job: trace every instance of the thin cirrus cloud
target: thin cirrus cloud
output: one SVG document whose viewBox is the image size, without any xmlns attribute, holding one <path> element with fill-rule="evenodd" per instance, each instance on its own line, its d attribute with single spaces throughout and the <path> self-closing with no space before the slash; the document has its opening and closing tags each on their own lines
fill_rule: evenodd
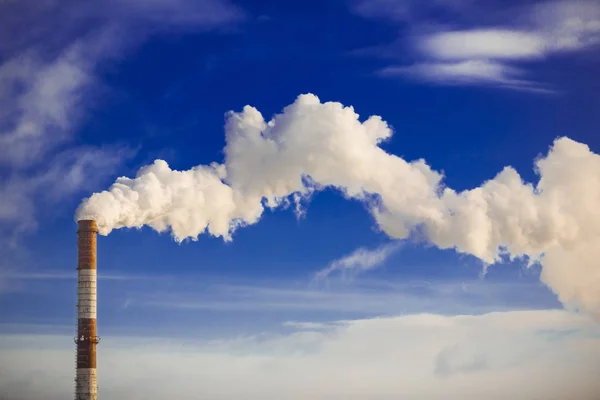
<svg viewBox="0 0 600 400">
<path fill-rule="evenodd" d="M 32 280 L 73 280 L 77 279 L 77 275 L 76 271 L 67 272 L 61 271 L 30 272 L 19 272 L 12 271 L 0 273 L 0 278 L 29 281 Z M 103 280 L 116 280 L 120 281 L 125 280 L 137 280 L 160 279 L 160 277 L 155 277 L 139 275 L 113 274 L 98 274 L 98 279 Z"/>
<path fill-rule="evenodd" d="M 330 263 L 329 266 L 319 271 L 315 275 L 315 280 L 320 281 L 327 279 L 332 273 L 339 272 L 344 276 L 350 275 L 353 276 L 361 272 L 373 269 L 381 265 L 400 248 L 401 242 L 392 242 L 380 246 L 374 249 L 359 248 L 347 255 Z"/>
<path fill-rule="evenodd" d="M 16 243 L 20 234 L 37 227 L 36 210 L 39 200 L 50 205 L 77 191 L 90 190 L 102 180 L 113 174 L 120 165 L 135 154 L 135 149 L 118 144 L 100 147 L 82 146 L 74 144 L 79 129 L 100 90 L 105 90 L 98 74 L 104 64 L 115 61 L 120 56 L 162 29 L 210 30 L 225 27 L 242 19 L 243 13 L 227 0 L 192 0 L 110 1 L 108 5 L 95 2 L 87 2 L 47 0 L 43 2 L 0 2 L 0 120 L 0 236 L 3 243 Z M 58 182 L 68 190 L 49 194 L 45 189 Z M 62 185 L 66 176 L 68 185 Z"/>
<path fill-rule="evenodd" d="M 541 309 L 556 308 L 560 306 L 555 297 L 545 288 L 538 283 L 527 282 L 511 283 L 476 281 L 427 282 L 408 280 L 401 282 L 384 282 L 367 278 L 349 282 L 334 281 L 326 290 L 292 282 L 273 282 L 269 284 L 244 283 L 220 284 L 201 279 L 186 278 L 185 281 L 170 281 L 169 286 L 163 286 L 156 282 L 152 291 L 128 283 L 129 291 L 129 305 L 134 309 L 152 309 L 154 315 L 175 310 L 185 311 L 192 314 L 204 311 L 228 312 L 233 314 L 251 312 L 255 314 L 281 312 L 287 320 L 292 313 L 312 316 L 345 313 L 364 316 L 393 315 L 400 313 L 411 313 L 428 312 L 445 314 L 468 313 L 479 314 L 484 312 L 532 308 Z M 202 292 L 197 290 L 200 280 L 204 284 Z"/>
<path fill-rule="evenodd" d="M 417 18 L 423 18 L 431 10 L 453 14 L 458 14 L 467 7 L 472 7 L 478 0 L 434 0 L 426 2 L 419 0 L 359 0 L 350 2 L 351 8 L 355 13 L 368 18 L 383 18 L 398 22 L 404 22 L 411 21 Z"/>
<path fill-rule="evenodd" d="M 326 287 L 317 287 L 305 281 L 276 280 L 271 282 L 237 281 L 217 277 L 189 275 L 182 278 L 166 275 L 141 275 L 114 272 L 98 276 L 106 293 L 122 293 L 121 297 L 115 296 L 106 304 L 107 312 L 121 313 L 126 311 L 109 308 L 125 304 L 137 321 L 141 323 L 139 312 L 151 312 L 152 318 L 164 316 L 163 328 L 168 328 L 166 320 L 176 311 L 193 315 L 204 312 L 217 312 L 220 316 L 253 315 L 260 319 L 269 316 L 283 321 L 304 317 L 349 315 L 360 316 L 395 315 L 399 313 L 480 314 L 484 312 L 529 309 L 546 309 L 559 308 L 560 304 L 554 295 L 545 287 L 535 280 L 524 279 L 518 282 L 509 282 L 478 280 L 466 280 L 423 281 L 411 279 L 382 281 L 368 276 L 355 280 L 331 280 Z M 38 271 L 14 271 L 0 274 L 0 283 L 6 283 L 4 290 L 0 285 L 0 292 L 18 292 L 43 301 L 71 302 L 70 281 L 77 278 L 69 271 Z M 40 323 L 39 316 L 32 315 L 29 323 Z"/>
<path fill-rule="evenodd" d="M 407 66 L 395 66 L 384 68 L 377 73 L 381 76 L 388 77 L 403 76 L 440 84 L 489 84 L 490 82 L 512 89 L 534 91 L 547 93 L 551 93 L 552 89 L 546 89 L 539 84 L 523 79 L 524 72 L 520 69 L 507 66 L 501 63 L 484 60 L 467 60 L 450 63 L 440 63 L 436 62 L 419 64 Z"/>
<path fill-rule="evenodd" d="M 546 63 L 550 57 L 588 50 L 600 43 L 600 4 L 590 1 L 546 1 L 535 5 L 514 10 L 514 21 L 509 20 L 510 12 L 504 21 L 488 21 L 482 17 L 480 22 L 470 14 L 469 24 L 462 23 L 459 29 L 420 20 L 420 13 L 414 12 L 415 7 L 403 8 L 405 18 L 398 18 L 398 12 L 390 12 L 387 16 L 373 11 L 369 6 L 355 7 L 354 11 L 368 18 L 386 18 L 409 26 L 413 31 L 411 46 L 415 52 L 413 63 L 393 65 L 378 71 L 379 76 L 402 77 L 445 85 L 483 85 L 546 93 L 556 91 L 547 85 L 536 80 L 530 68 L 531 63 Z M 469 15 L 470 6 L 463 2 L 435 2 L 435 7 L 453 11 L 457 17 L 455 21 L 463 22 L 465 15 Z M 382 0 L 388 8 L 399 2 Z"/>
<path fill-rule="evenodd" d="M 533 58 L 543 56 L 547 47 L 546 42 L 541 35 L 530 33 L 496 29 L 479 30 L 437 33 L 421 40 L 420 46 L 424 52 L 429 54 L 438 59 L 458 60 L 471 59 L 514 59 Z"/>
</svg>

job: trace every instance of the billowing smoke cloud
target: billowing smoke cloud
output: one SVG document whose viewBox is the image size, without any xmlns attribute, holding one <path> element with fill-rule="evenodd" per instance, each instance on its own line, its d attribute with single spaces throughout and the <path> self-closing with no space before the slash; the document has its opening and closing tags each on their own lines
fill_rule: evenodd
<svg viewBox="0 0 600 400">
<path fill-rule="evenodd" d="M 453 248 L 462 253 L 471 254 L 490 264 L 506 256 L 541 260 L 543 267 L 542 278 L 567 306 L 586 310 L 600 319 L 600 179 L 600 157 L 585 145 L 566 138 L 557 139 L 546 156 L 537 160 L 535 166 L 540 178 L 537 185 L 525 183 L 513 168 L 507 167 L 491 180 L 474 189 L 458 192 L 444 186 L 441 174 L 431 169 L 424 160 L 408 162 L 381 149 L 378 144 L 392 136 L 392 129 L 378 116 L 372 116 L 362 123 L 353 108 L 334 102 L 322 103 L 315 95 L 302 95 L 268 123 L 256 108 L 246 106 L 241 113 L 229 112 L 226 127 L 225 163 L 196 167 L 188 171 L 172 171 L 164 160 L 141 169 L 134 179 L 120 178 L 106 191 L 94 194 L 83 202 L 76 212 L 76 219 L 95 219 L 104 236 L 114 229 L 147 225 L 161 232 L 170 230 L 176 241 L 193 238 L 205 232 L 229 240 L 238 227 L 258 222 L 265 207 L 275 207 L 291 201 L 298 203 L 323 187 L 336 187 L 347 197 L 365 201 L 382 230 L 394 239 L 407 239 L 415 228 L 424 233 L 432 243 L 441 248 Z"/>
</svg>

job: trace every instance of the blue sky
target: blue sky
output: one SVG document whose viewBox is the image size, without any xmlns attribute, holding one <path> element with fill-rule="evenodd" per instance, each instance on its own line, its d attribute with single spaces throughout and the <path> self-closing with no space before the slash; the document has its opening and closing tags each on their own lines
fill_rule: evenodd
<svg viewBox="0 0 600 400">
<path fill-rule="evenodd" d="M 591 249 L 598 240 L 597 215 L 580 216 L 600 196 L 599 127 L 600 9 L 594 1 L 537 2 L 456 0 L 422 2 L 409 0 L 253 1 L 194 1 L 48 2 L 39 3 L 5 1 L 0 7 L 0 347 L 30 349 L 29 338 L 43 337 L 49 356 L 65 351 L 75 327 L 76 237 L 75 210 L 84 198 L 106 189 L 119 177 L 134 177 L 139 169 L 161 158 L 175 171 L 216 162 L 237 173 L 228 184 L 241 194 L 243 187 L 261 187 L 262 177 L 284 171 L 286 158 L 267 160 L 268 172 L 251 163 L 251 145 L 232 156 L 227 150 L 225 121 L 230 110 L 245 122 L 244 105 L 255 107 L 267 121 L 293 103 L 303 107 L 297 96 L 310 93 L 318 97 L 325 125 L 314 124 L 314 131 L 334 135 L 346 128 L 331 125 L 324 102 L 352 106 L 362 122 L 377 114 L 387 123 L 394 135 L 374 145 L 387 153 L 369 164 L 371 175 L 388 176 L 400 185 L 386 188 L 379 182 L 356 183 L 369 193 L 368 184 L 383 188 L 376 193 L 390 214 L 379 214 L 361 194 L 347 200 L 338 188 L 346 187 L 351 164 L 330 175 L 334 185 L 303 199 L 303 216 L 297 217 L 293 205 L 265 209 L 257 222 L 235 230 L 230 243 L 206 233 L 182 243 L 149 227 L 117 229 L 98 238 L 99 332 L 113 351 L 130 336 L 176 340 L 220 341 L 223 368 L 237 363 L 236 340 L 243 336 L 257 353 L 277 358 L 278 343 L 291 352 L 302 352 L 305 334 L 322 344 L 323 326 L 297 324 L 347 321 L 339 341 L 356 347 L 355 339 L 343 341 L 356 325 L 366 324 L 376 337 L 378 316 L 410 331 L 410 316 L 425 313 L 432 318 L 447 318 L 444 342 L 451 348 L 463 325 L 457 314 L 479 316 L 468 334 L 480 337 L 499 318 L 513 318 L 507 328 L 515 321 L 541 321 L 523 329 L 577 330 L 582 336 L 573 345 L 598 349 L 597 324 L 582 319 L 598 314 L 600 282 Z M 416 186 L 387 170 L 389 154 L 406 160 L 413 174 L 414 160 L 424 159 L 431 170 L 443 173 L 443 185 L 459 193 L 479 187 L 511 165 L 526 183 L 538 184 L 534 163 L 547 156 L 544 191 L 573 204 L 547 220 L 553 222 L 572 217 L 579 236 L 564 238 L 570 226 L 560 225 L 555 241 L 521 240 L 507 234 L 498 241 L 514 254 L 547 255 L 548 264 L 528 266 L 527 259 L 503 260 L 482 273 L 489 251 L 476 246 L 476 222 L 447 220 L 450 226 L 420 219 L 408 239 L 396 233 L 399 225 L 413 221 L 418 196 L 403 207 L 396 196 Z M 311 137 L 312 124 L 292 119 L 288 126 L 305 127 L 274 132 L 292 144 Z M 492 372 L 474 392 L 461 391 L 460 380 L 447 385 L 457 397 L 493 387 L 506 370 L 485 367 Z M 534 368 L 562 375 L 561 353 Z M 524 213 L 502 217 L 490 210 L 486 215 L 494 228 Z M 333 398 L 338 382 L 304 394 Z M 480 365 L 514 365 L 495 352 Z M 132 393 L 114 378 L 105 389 L 112 394 Z M 399 390 L 382 381 L 375 392 L 383 399 Z M 587 359 L 571 356 L 574 367 L 593 372 Z M 0 380 L 0 391 L 16 393 L 17 383 Z M 458 214 L 472 206 L 443 199 Z M 585 390 L 595 383 L 583 375 L 576 379 Z M 555 139 L 565 136 L 573 141 L 555 145 L 554 156 L 549 154 Z M 198 357 L 207 357 L 211 344 L 199 344 Z M 5 358 L 0 369 L 17 375 L 25 370 L 10 369 Z M 159 346 L 156 358 L 177 356 Z M 533 206 L 543 218 L 546 203 L 541 200 Z M 258 395 L 264 388 L 249 383 L 247 392 Z M 71 358 L 66 357 L 63 373 L 70 379 Z M 514 209 L 530 200 L 514 196 Z M 557 392 L 517 392 L 514 397 Z M 444 396 L 423 389 L 422 398 Z M 319 166 L 303 165 L 304 171 L 322 171 Z M 25 398 L 35 398 L 40 394 L 31 388 Z M 335 351 L 325 356 L 341 362 Z M 225 393 L 215 386 L 205 393 Z M 432 326 L 420 320 L 420 330 Z M 526 357 L 516 349 L 513 358 Z"/>
</svg>

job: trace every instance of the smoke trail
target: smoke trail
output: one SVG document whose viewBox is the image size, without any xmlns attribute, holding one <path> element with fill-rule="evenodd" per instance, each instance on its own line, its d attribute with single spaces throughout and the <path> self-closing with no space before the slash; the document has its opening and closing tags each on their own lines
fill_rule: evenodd
<svg viewBox="0 0 600 400">
<path fill-rule="evenodd" d="M 352 108 L 335 102 L 321 103 L 315 95 L 302 95 L 267 123 L 256 108 L 246 106 L 241 113 L 229 112 L 226 124 L 225 162 L 183 171 L 172 170 L 162 159 L 141 169 L 134 179 L 119 178 L 110 188 L 83 201 L 76 213 L 76 219 L 92 218 L 97 221 L 101 234 L 106 235 L 114 229 L 147 225 L 160 232 L 170 229 L 175 240 L 194 239 L 203 232 L 229 240 L 238 227 L 258 222 L 265 207 L 276 207 L 287 201 L 299 202 L 315 191 L 327 186 L 337 188 L 347 197 L 365 201 L 382 230 L 392 238 L 406 239 L 414 228 L 421 229 L 436 246 L 474 255 L 487 263 L 495 263 L 504 255 L 541 260 L 543 267 L 542 278 L 567 306 L 584 309 L 600 317 L 600 179 L 600 158 L 585 145 L 566 138 L 557 139 L 545 157 L 538 159 L 535 165 L 540 179 L 536 186 L 524 182 L 513 168 L 507 167 L 494 178 L 474 189 L 458 192 L 443 186 L 441 174 L 431 169 L 424 160 L 408 162 L 381 149 L 378 145 L 393 134 L 390 128 L 379 116 L 372 116 L 362 123 Z"/>
</svg>

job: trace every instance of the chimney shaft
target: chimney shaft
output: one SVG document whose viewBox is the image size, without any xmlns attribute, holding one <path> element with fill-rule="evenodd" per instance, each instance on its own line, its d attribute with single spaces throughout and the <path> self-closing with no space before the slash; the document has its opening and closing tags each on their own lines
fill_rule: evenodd
<svg viewBox="0 0 600 400">
<path fill-rule="evenodd" d="M 78 289 L 77 310 L 78 314 L 76 346 L 76 377 L 75 400 L 97 400 L 96 355 L 96 346 L 99 341 L 97 334 L 96 317 L 97 276 L 96 271 L 96 244 L 97 226 L 94 220 L 79 220 L 78 225 Z"/>
</svg>

